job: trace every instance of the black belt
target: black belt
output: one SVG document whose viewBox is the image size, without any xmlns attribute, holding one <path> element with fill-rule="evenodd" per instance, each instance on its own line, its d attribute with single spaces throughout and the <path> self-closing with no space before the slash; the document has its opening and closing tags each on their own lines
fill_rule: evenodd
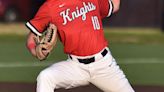
<svg viewBox="0 0 164 92">
<path fill-rule="evenodd" d="M 77 57 L 77 60 L 81 63 L 88 64 L 94 62 L 95 62 L 95 57 L 91 57 L 91 58 L 82 59 L 78 59 Z M 108 52 L 105 48 L 101 53 L 102 56 L 104 57 Z M 69 55 L 71 59 L 73 58 Z"/>
</svg>

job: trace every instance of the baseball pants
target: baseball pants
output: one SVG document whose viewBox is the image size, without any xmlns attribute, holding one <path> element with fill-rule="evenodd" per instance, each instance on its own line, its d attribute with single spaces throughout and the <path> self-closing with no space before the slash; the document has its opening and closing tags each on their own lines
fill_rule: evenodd
<svg viewBox="0 0 164 92">
<path fill-rule="evenodd" d="M 101 89 L 102 91 L 107 92 L 134 92 L 134 91 L 123 72 L 119 67 L 116 62 L 114 58 L 112 56 L 108 48 L 104 48 L 107 50 L 107 54 L 104 56 L 103 57 L 102 52 L 103 50 L 96 54 L 91 56 L 83 57 L 82 57 L 71 55 L 70 54 L 71 58 L 69 57 L 66 61 L 62 61 L 58 63 L 56 63 L 47 68 L 40 73 L 37 79 L 37 92 L 54 92 L 54 89 L 63 88 L 67 89 L 76 87 L 81 86 L 87 85 L 90 83 L 91 83 Z M 91 63 L 87 64 L 86 64 L 79 62 L 79 58 L 82 59 L 87 58 L 91 58 L 89 57 L 94 57 L 95 61 Z"/>
</svg>

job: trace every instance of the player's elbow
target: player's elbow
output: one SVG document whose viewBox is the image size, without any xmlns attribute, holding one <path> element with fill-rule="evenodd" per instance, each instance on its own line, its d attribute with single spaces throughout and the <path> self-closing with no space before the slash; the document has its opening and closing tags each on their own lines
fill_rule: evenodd
<svg viewBox="0 0 164 92">
<path fill-rule="evenodd" d="M 113 13 L 117 12 L 120 8 L 120 0 L 112 0 L 113 4 Z"/>
</svg>

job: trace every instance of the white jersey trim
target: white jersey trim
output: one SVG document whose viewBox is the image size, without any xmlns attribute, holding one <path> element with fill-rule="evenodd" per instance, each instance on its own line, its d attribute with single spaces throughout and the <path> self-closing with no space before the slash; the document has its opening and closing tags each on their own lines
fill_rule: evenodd
<svg viewBox="0 0 164 92">
<path fill-rule="evenodd" d="M 38 31 L 30 22 L 27 22 L 26 25 L 32 32 L 39 36 L 41 36 L 43 35 L 39 32 Z"/>
<path fill-rule="evenodd" d="M 109 2 L 109 7 L 110 5 L 109 9 L 110 7 L 107 17 L 110 17 L 112 15 L 113 9 L 114 8 L 113 5 L 112 0 L 108 0 Z"/>
</svg>

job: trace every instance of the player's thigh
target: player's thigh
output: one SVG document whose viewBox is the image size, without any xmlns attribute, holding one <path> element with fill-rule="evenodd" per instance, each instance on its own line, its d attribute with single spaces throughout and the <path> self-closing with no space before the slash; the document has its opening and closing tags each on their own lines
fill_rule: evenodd
<svg viewBox="0 0 164 92">
<path fill-rule="evenodd" d="M 113 61 L 112 65 L 107 68 L 103 69 L 101 73 L 103 74 L 96 74 L 99 76 L 95 76 L 92 80 L 91 83 L 92 83 L 99 88 L 105 92 L 134 92 L 131 86 L 128 81 L 123 72 L 116 63 L 117 62 Z"/>
<path fill-rule="evenodd" d="M 69 61 L 64 61 L 54 64 L 51 66 L 45 69 L 39 74 L 38 79 L 41 76 L 43 76 L 42 79 L 45 78 L 47 78 L 43 80 L 48 81 L 55 85 L 55 88 L 70 88 L 79 86 L 83 85 L 87 85 L 88 83 L 88 77 L 87 73 L 79 68 L 77 64 L 68 60 Z"/>
</svg>

